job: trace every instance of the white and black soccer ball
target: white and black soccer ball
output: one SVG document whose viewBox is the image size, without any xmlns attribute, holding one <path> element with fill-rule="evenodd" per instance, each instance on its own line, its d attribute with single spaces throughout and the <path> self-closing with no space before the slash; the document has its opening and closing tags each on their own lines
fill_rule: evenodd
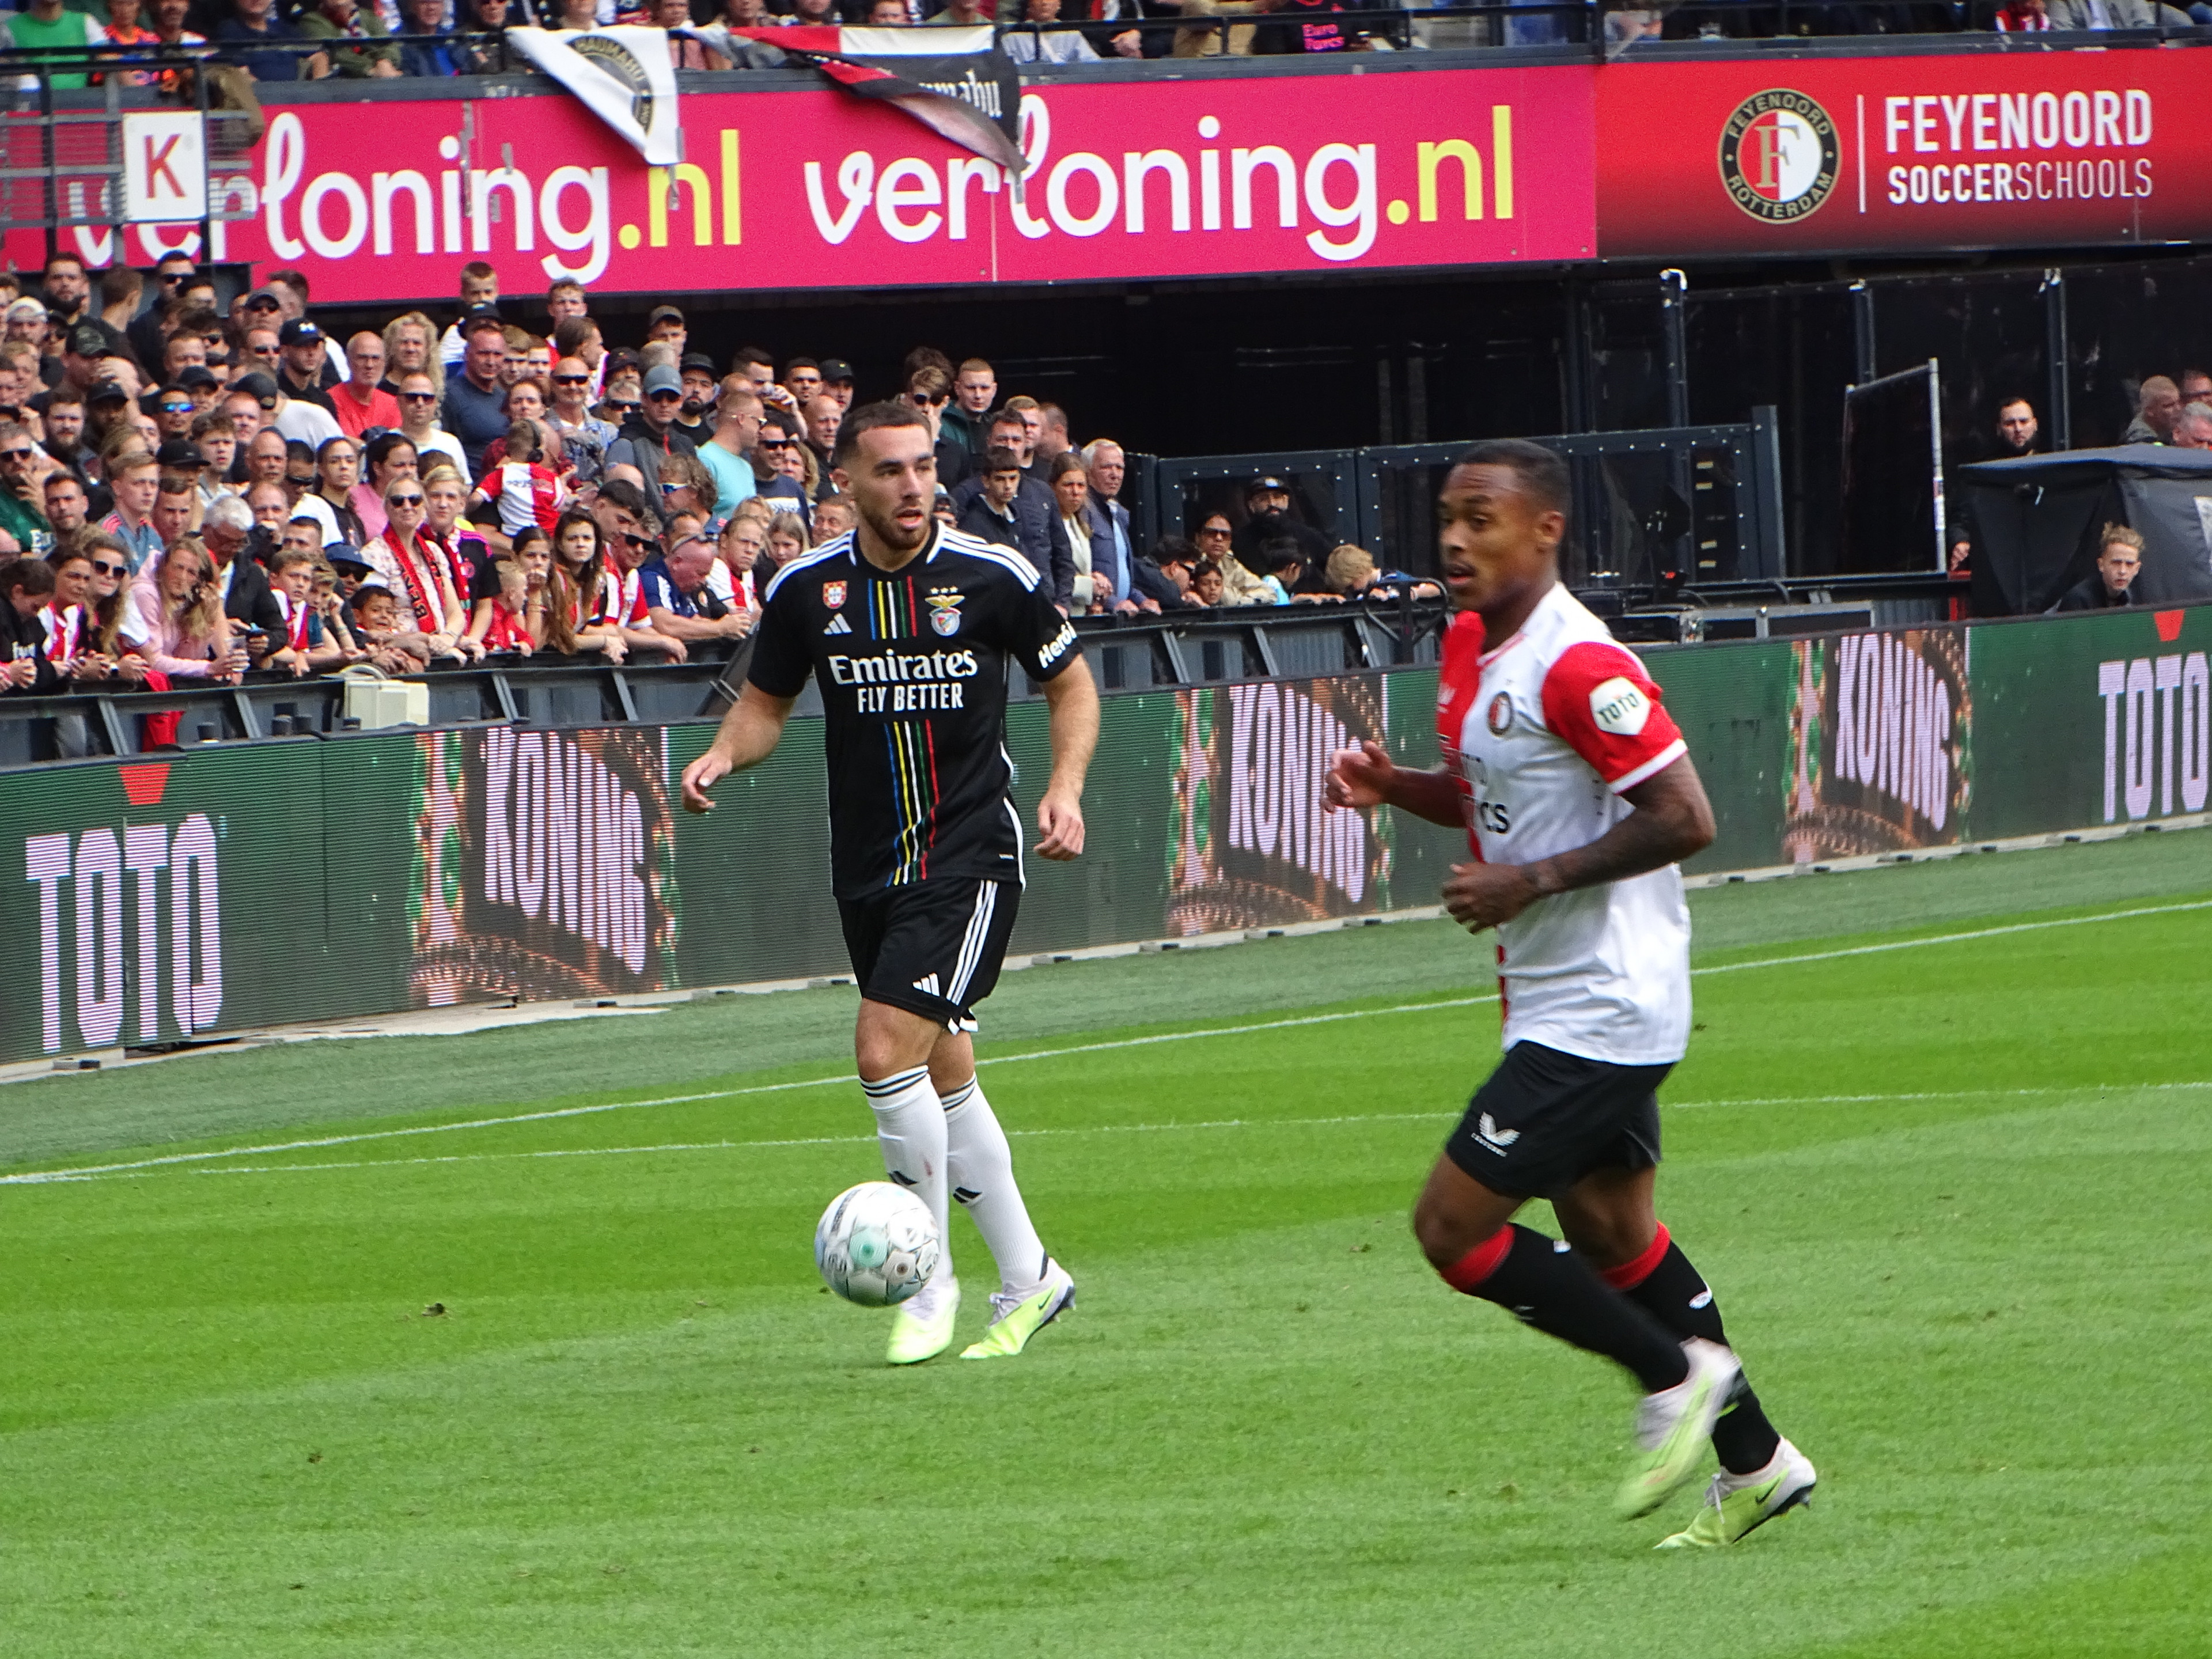
<svg viewBox="0 0 2212 1659">
<path fill-rule="evenodd" d="M 839 1194 L 823 1213 L 815 1234 L 815 1259 L 823 1279 L 833 1292 L 856 1304 L 872 1307 L 892 1306 L 912 1297 L 928 1281 L 940 1258 L 941 1243 L 935 1220 L 927 1204 L 912 1192 L 889 1182 L 860 1182 Z"/>
</svg>

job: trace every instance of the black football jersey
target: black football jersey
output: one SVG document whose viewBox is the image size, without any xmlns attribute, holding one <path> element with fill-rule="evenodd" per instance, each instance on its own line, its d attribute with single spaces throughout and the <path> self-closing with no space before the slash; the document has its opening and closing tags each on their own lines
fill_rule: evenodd
<svg viewBox="0 0 2212 1659">
<path fill-rule="evenodd" d="M 931 545 L 896 574 L 881 572 L 858 552 L 849 532 L 783 566 L 767 587 L 748 679 L 772 696 L 796 696 L 811 672 L 823 701 L 835 894 L 845 900 L 939 876 L 1021 879 L 1021 825 L 1006 793 L 1012 774 L 1003 740 L 1009 658 L 1041 682 L 1054 678 L 1080 656 L 1075 635 L 1035 568 L 1018 553 L 938 525 Z"/>
</svg>

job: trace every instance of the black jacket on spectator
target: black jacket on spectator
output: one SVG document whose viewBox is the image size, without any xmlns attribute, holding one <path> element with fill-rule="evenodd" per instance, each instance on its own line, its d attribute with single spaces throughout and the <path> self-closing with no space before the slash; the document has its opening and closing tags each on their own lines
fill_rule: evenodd
<svg viewBox="0 0 2212 1659">
<path fill-rule="evenodd" d="M 949 491 L 969 477 L 974 471 L 974 453 L 964 444 L 948 432 L 938 441 L 935 447 L 938 481 L 940 487 Z"/>
<path fill-rule="evenodd" d="M 1048 580 L 1056 604 L 1065 611 L 1072 608 L 1074 576 L 1073 553 L 1060 524 L 1057 501 L 1048 484 L 1025 473 L 1012 503 L 1016 520 L 1014 545 Z M 963 530 L 967 528 L 969 506 L 983 502 L 981 477 L 971 477 L 950 492 L 953 508 Z M 1004 544 L 1006 538 L 1002 532 L 992 532 L 989 539 Z"/>
<path fill-rule="evenodd" d="M 1137 556 L 1132 565 L 1132 597 L 1151 599 L 1159 605 L 1163 611 L 1197 607 L 1198 602 L 1183 593 L 1172 579 L 1149 556 Z"/>
<path fill-rule="evenodd" d="M 1304 569 L 1310 573 L 1322 568 L 1335 544 L 1326 534 L 1290 514 L 1256 514 L 1235 529 L 1231 544 L 1236 557 L 1255 574 L 1268 574 L 1260 549 L 1268 541 L 1286 538 L 1298 541 L 1304 556 Z"/>
<path fill-rule="evenodd" d="M 656 494 L 659 481 L 659 462 L 671 453 L 696 457 L 697 447 L 680 426 L 672 423 L 664 433 L 657 433 L 640 417 L 635 416 L 624 423 L 603 458 L 605 465 L 622 464 L 635 466 L 645 475 L 648 495 Z"/>
<path fill-rule="evenodd" d="M 2132 607 L 2135 604 L 2135 592 L 2132 585 L 2117 597 L 2108 592 L 2101 572 L 2093 571 L 2088 576 L 2063 593 L 2045 614 L 2090 611 L 2109 608 Z"/>
<path fill-rule="evenodd" d="M 972 456 L 980 457 L 988 447 L 988 415 L 971 416 L 957 403 L 948 403 L 941 418 L 941 438 L 963 446 Z"/>
<path fill-rule="evenodd" d="M 246 550 L 242 550 L 232 562 L 228 590 L 222 606 L 225 616 L 233 621 L 261 629 L 272 642 L 283 640 L 287 631 L 283 614 L 276 599 L 264 568 Z"/>
<path fill-rule="evenodd" d="M 0 662 L 14 661 L 17 657 L 19 646 L 37 660 L 37 677 L 29 687 L 9 689 L 21 695 L 52 695 L 60 683 L 53 665 L 45 654 L 46 637 L 44 625 L 37 611 L 27 617 L 19 616 L 13 603 L 0 595 Z"/>
</svg>

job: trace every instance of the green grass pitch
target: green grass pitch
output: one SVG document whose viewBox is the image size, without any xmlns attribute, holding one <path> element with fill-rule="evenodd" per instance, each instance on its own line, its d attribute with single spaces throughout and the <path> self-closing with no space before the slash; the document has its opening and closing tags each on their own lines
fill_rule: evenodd
<svg viewBox="0 0 2212 1659">
<path fill-rule="evenodd" d="M 1770 1412 L 1822 1470 L 1815 1504 L 1727 1553 L 1653 1553 L 1694 1498 L 1637 1524 L 1609 1518 L 1633 1402 L 1623 1378 L 1440 1286 L 1413 1250 L 1404 1213 L 1443 1133 L 1496 1054 L 1486 943 L 1429 923 L 1010 974 L 986 1010 L 986 1076 L 1042 1230 L 1082 1285 L 1077 1312 L 1014 1363 L 884 1368 L 883 1318 L 835 1302 L 811 1272 L 811 1226 L 834 1191 L 881 1170 L 848 1068 L 849 990 L 739 999 L 475 1036 L 303 1044 L 0 1089 L 0 1173 L 138 1164 L 98 1177 L 0 1186 L 0 1651 L 44 1659 L 889 1654 L 1231 1656 L 2193 1656 L 2212 1651 L 2212 1469 L 2204 1455 L 2212 1157 L 2212 848 L 2184 835 L 1699 893 L 1696 1037 L 1667 1091 L 1661 1212 L 1710 1277 Z M 964 1343 L 987 1317 L 988 1256 L 956 1219 Z M 662 1102 L 465 1128 L 446 1125 L 618 1102 Z M 294 1150 L 146 1160 L 316 1139 Z"/>
</svg>

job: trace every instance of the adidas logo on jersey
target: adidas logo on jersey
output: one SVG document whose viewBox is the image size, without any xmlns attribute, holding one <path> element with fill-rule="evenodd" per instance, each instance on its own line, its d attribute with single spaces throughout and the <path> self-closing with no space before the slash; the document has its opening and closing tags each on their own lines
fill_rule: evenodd
<svg viewBox="0 0 2212 1659">
<path fill-rule="evenodd" d="M 849 635 L 854 631 L 847 619 L 842 613 L 834 616 L 822 631 L 824 635 Z"/>
<path fill-rule="evenodd" d="M 931 996 L 941 996 L 939 976 L 933 972 L 911 983 L 914 988 Z"/>
<path fill-rule="evenodd" d="M 1491 1115 L 1486 1112 L 1480 1115 L 1477 1127 L 1477 1139 L 1487 1149 L 1502 1155 L 1520 1138 L 1520 1131 L 1513 1129 L 1499 1129 Z"/>
</svg>

